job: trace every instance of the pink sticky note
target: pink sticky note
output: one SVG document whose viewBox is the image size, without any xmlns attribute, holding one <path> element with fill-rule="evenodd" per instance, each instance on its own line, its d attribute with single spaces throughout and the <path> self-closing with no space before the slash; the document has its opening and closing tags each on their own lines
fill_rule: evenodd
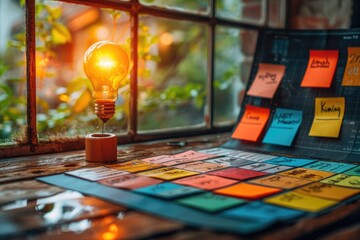
<svg viewBox="0 0 360 240">
<path fill-rule="evenodd" d="M 178 164 L 191 162 L 209 159 L 216 157 L 217 157 L 217 155 L 190 150 L 182 153 L 170 156 L 169 157 L 167 162 L 163 162 L 162 164 L 166 166 L 172 166 Z"/>
<path fill-rule="evenodd" d="M 246 169 L 234 168 L 229 168 L 225 169 L 216 171 L 214 171 L 207 174 L 214 175 L 229 178 L 233 179 L 242 180 L 253 178 L 261 176 L 268 174 L 267 173 L 256 171 Z"/>
<path fill-rule="evenodd" d="M 272 99 L 281 81 L 285 71 L 285 66 L 283 65 L 260 63 L 259 66 L 255 79 L 252 84 L 248 92 L 247 93 L 248 95 L 253 96 L 259 97 L 268 98 Z"/>
<path fill-rule="evenodd" d="M 152 178 L 140 175 L 131 174 L 128 174 L 124 175 L 100 181 L 101 184 L 107 185 L 112 187 L 128 189 L 134 189 L 144 187 L 151 185 L 154 185 L 163 182 L 162 180 Z"/>
<path fill-rule="evenodd" d="M 196 175 L 198 176 L 194 176 L 181 179 L 173 181 L 175 183 L 194 187 L 207 190 L 210 190 L 230 185 L 236 183 L 237 181 L 224 178 L 216 176 L 206 175 Z"/>
</svg>

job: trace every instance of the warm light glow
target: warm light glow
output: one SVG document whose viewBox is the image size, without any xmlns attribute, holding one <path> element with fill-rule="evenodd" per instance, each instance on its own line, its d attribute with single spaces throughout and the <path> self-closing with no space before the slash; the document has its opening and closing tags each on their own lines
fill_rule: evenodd
<svg viewBox="0 0 360 240">
<path fill-rule="evenodd" d="M 163 33 L 160 38 L 160 40 L 162 44 L 167 46 L 172 44 L 174 40 L 174 38 L 172 34 L 167 32 L 165 33 Z"/>
</svg>

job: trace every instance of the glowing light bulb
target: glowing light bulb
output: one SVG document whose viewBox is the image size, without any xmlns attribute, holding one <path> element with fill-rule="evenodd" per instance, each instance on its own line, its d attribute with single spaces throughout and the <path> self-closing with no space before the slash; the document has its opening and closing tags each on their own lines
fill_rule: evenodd
<svg viewBox="0 0 360 240">
<path fill-rule="evenodd" d="M 104 123 L 114 116 L 115 110 L 115 104 L 119 87 L 121 86 L 121 82 L 128 72 L 129 64 L 129 60 L 128 56 L 121 46 L 112 42 L 106 41 L 101 41 L 94 44 L 88 48 L 84 56 L 84 61 L 83 59 L 85 73 L 91 82 L 93 87 L 93 97 L 95 100 L 95 112 L 97 115 Z"/>
</svg>

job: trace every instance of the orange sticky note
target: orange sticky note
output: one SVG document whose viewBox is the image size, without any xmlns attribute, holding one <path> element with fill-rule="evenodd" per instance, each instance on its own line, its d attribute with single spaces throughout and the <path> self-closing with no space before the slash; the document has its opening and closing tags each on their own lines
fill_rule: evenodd
<svg viewBox="0 0 360 240">
<path fill-rule="evenodd" d="M 304 179 L 302 179 L 275 174 L 266 177 L 258 178 L 254 180 L 249 181 L 257 184 L 263 185 L 280 188 L 289 189 L 295 188 L 301 186 L 311 183 L 311 181 Z"/>
<path fill-rule="evenodd" d="M 255 79 L 252 84 L 248 92 L 247 93 L 248 95 L 253 96 L 259 97 L 268 98 L 272 99 L 281 81 L 285 71 L 285 66 L 283 65 L 260 63 L 259 66 Z"/>
<path fill-rule="evenodd" d="M 270 112 L 270 108 L 266 108 L 258 107 L 250 105 L 246 105 L 246 108 L 243 116 L 240 122 L 232 135 L 232 138 L 251 141 L 257 141 L 259 138 L 269 117 Z"/>
<path fill-rule="evenodd" d="M 224 188 L 219 189 L 214 191 L 216 193 L 242 198 L 251 199 L 257 199 L 277 193 L 281 191 L 281 189 L 255 185 L 246 183 L 242 182 L 244 183 L 241 183 Z"/>
<path fill-rule="evenodd" d="M 360 48 L 358 47 L 348 47 L 348 57 L 346 67 L 344 73 L 342 84 L 344 86 L 360 86 L 360 74 L 359 70 L 360 66 Z"/>
<path fill-rule="evenodd" d="M 338 59 L 338 50 L 310 50 L 310 55 L 306 71 L 300 87 L 310 87 L 329 88 L 331 84 L 336 67 Z"/>
</svg>

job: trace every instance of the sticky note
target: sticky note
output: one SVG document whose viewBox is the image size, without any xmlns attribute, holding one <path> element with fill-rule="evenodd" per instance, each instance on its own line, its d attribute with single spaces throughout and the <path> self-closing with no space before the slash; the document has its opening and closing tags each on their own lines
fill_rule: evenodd
<svg viewBox="0 0 360 240">
<path fill-rule="evenodd" d="M 355 167 L 357 168 L 352 168 L 352 169 L 345 172 L 344 173 L 344 174 L 356 176 L 360 176 L 360 166 Z"/>
<path fill-rule="evenodd" d="M 237 167 L 248 164 L 253 163 L 252 161 L 241 159 L 234 157 L 221 157 L 219 158 L 218 158 L 206 160 L 204 161 L 211 163 L 219 164 L 227 167 L 231 166 L 233 167 Z"/>
<path fill-rule="evenodd" d="M 228 169 L 219 170 L 208 173 L 208 174 L 228 178 L 239 180 L 244 180 L 253 178 L 265 175 L 268 173 L 265 173 L 257 171 L 245 169 L 235 168 L 226 168 Z"/>
<path fill-rule="evenodd" d="M 66 174 L 85 179 L 91 181 L 96 181 L 122 175 L 127 174 L 129 173 L 124 171 L 113 169 L 111 169 L 106 167 L 100 166 L 101 167 L 88 168 L 84 168 L 66 172 Z"/>
<path fill-rule="evenodd" d="M 121 170 L 133 173 L 147 170 L 154 169 L 161 167 L 161 166 L 162 165 L 149 163 L 138 160 L 131 160 L 133 161 L 129 161 L 122 163 L 113 164 L 105 165 L 110 168 L 115 169 Z"/>
<path fill-rule="evenodd" d="M 162 183 L 145 187 L 136 189 L 133 191 L 140 193 L 146 194 L 168 199 L 173 198 L 180 197 L 192 194 L 202 192 L 202 190 L 195 188 L 181 185 L 170 182 L 166 182 Z"/>
<path fill-rule="evenodd" d="M 343 86 L 360 86 L 360 75 L 359 71 L 360 65 L 360 48 L 358 47 L 348 47 L 348 55 L 346 67 L 345 69 L 343 78 L 342 83 Z"/>
<path fill-rule="evenodd" d="M 241 198 L 250 199 L 254 200 L 257 199 L 277 193 L 278 193 L 282 190 L 281 189 L 256 185 L 243 182 L 231 186 L 215 190 L 215 193 L 227 195 Z"/>
<path fill-rule="evenodd" d="M 304 215 L 303 211 L 285 208 L 273 205 L 264 203 L 260 201 L 256 201 L 227 210 L 226 210 L 221 214 L 228 217 L 241 218 L 245 218 L 261 222 L 265 220 L 275 222 L 279 221 L 282 222 L 287 222 L 295 219 Z"/>
<path fill-rule="evenodd" d="M 310 50 L 310 54 L 308 63 L 306 71 L 303 79 L 300 87 L 309 87 L 330 88 L 331 84 L 336 67 L 338 59 L 338 50 Z"/>
<path fill-rule="evenodd" d="M 295 178 L 276 174 L 267 177 L 257 178 L 259 179 L 250 180 L 251 183 L 255 183 L 257 184 L 286 189 L 290 189 L 305 185 L 311 183 L 311 181 L 303 179 Z"/>
<path fill-rule="evenodd" d="M 338 174 L 336 175 L 331 177 L 323 180 L 321 182 L 329 184 L 331 184 L 348 187 L 355 188 L 359 188 L 360 190 L 360 176 L 354 176 L 343 174 Z"/>
<path fill-rule="evenodd" d="M 304 159 L 297 158 L 281 157 L 277 157 L 279 158 L 272 159 L 265 161 L 267 163 L 277 165 L 287 166 L 296 167 L 300 167 L 311 163 L 315 161 L 316 160 Z"/>
<path fill-rule="evenodd" d="M 147 176 L 152 177 L 157 176 L 157 175 L 168 171 L 176 169 L 173 167 L 163 167 L 161 168 L 151 170 L 138 173 L 138 174 Z"/>
<path fill-rule="evenodd" d="M 171 180 L 185 177 L 190 176 L 194 176 L 192 175 L 200 174 L 198 172 L 190 171 L 182 169 L 174 168 L 174 169 L 163 172 L 157 174 L 153 174 L 152 177 L 153 177 L 165 180 Z"/>
<path fill-rule="evenodd" d="M 243 140 L 254 141 L 254 142 L 258 140 L 263 130 L 265 125 L 268 120 L 270 112 L 270 108 L 265 108 L 248 105 L 246 105 L 246 108 L 241 120 L 237 127 L 232 135 L 232 138 L 240 139 Z"/>
<path fill-rule="evenodd" d="M 214 163 L 207 162 L 201 161 L 197 161 L 195 162 L 194 162 L 178 165 L 176 167 L 181 169 L 185 169 L 190 171 L 194 171 L 202 173 L 204 173 L 212 171 L 219 169 L 225 168 L 226 166 Z"/>
<path fill-rule="evenodd" d="M 272 99 L 283 77 L 285 70 L 285 66 L 283 65 L 263 63 L 259 63 L 258 71 L 254 80 L 248 92 L 247 91 L 247 95 L 265 98 L 269 98 Z"/>
<path fill-rule="evenodd" d="M 132 189 L 140 188 L 143 187 L 157 184 L 162 182 L 162 180 L 157 179 L 139 175 L 131 174 L 125 174 L 127 175 L 123 175 L 103 180 L 100 181 L 100 183 L 106 185 L 117 188 Z"/>
<path fill-rule="evenodd" d="M 277 156 L 269 155 L 265 154 L 261 154 L 252 152 L 240 151 L 234 151 L 234 152 L 227 155 L 228 156 L 230 156 L 236 158 L 247 160 L 255 162 L 261 162 L 272 159 L 277 158 Z"/>
<path fill-rule="evenodd" d="M 338 162 L 322 161 L 318 161 L 306 166 L 303 167 L 306 168 L 330 172 L 337 173 L 341 173 L 348 170 L 353 168 L 357 166 L 353 164 L 351 164 Z"/>
<path fill-rule="evenodd" d="M 293 192 L 288 192 L 271 197 L 268 198 L 264 200 L 267 203 L 269 203 L 282 206 L 301 210 L 309 212 L 317 212 L 323 210 L 332 206 L 336 204 L 338 202 L 332 200 L 315 197 L 308 195 L 307 195 L 291 191 Z"/>
<path fill-rule="evenodd" d="M 242 166 L 239 168 L 253 170 L 257 171 L 261 171 L 276 167 L 278 166 L 276 165 L 265 163 L 259 162 L 261 163 L 255 163 L 247 165 Z"/>
<path fill-rule="evenodd" d="M 230 185 L 236 183 L 237 181 L 229 179 L 216 176 L 206 175 L 196 175 L 198 176 L 194 176 L 181 179 L 173 181 L 175 183 L 186 185 L 202 189 L 209 190 L 210 190 Z"/>
<path fill-rule="evenodd" d="M 341 201 L 345 199 L 360 193 L 360 189 L 356 189 L 341 187 L 319 182 L 316 182 L 309 185 L 300 188 L 295 190 L 297 192 L 313 196 L 318 197 L 329 199 L 337 201 Z"/>
<path fill-rule="evenodd" d="M 242 204 L 246 202 L 246 200 L 215 194 L 214 194 L 210 192 L 206 193 L 200 194 L 193 196 L 187 197 L 177 200 L 177 202 L 181 204 L 199 209 L 210 212 L 214 212 L 219 211 L 224 209 Z"/>
<path fill-rule="evenodd" d="M 339 135 L 344 115 L 345 109 L 345 97 L 339 97 L 335 98 L 315 98 L 315 112 L 314 119 L 308 136 L 327 137 L 331 137 L 335 138 L 339 137 Z"/>
<path fill-rule="evenodd" d="M 169 155 L 161 155 L 152 157 L 149 158 L 141 159 L 142 162 L 152 163 L 157 164 L 159 164 L 166 161 L 170 161 L 168 159 Z"/>
<path fill-rule="evenodd" d="M 268 173 L 276 173 L 291 169 L 294 167 L 286 166 L 278 166 L 276 167 L 275 167 L 263 170 L 261 171 Z"/>
<path fill-rule="evenodd" d="M 218 155 L 206 153 L 199 152 L 191 150 L 178 154 L 169 156 L 168 159 L 168 161 L 162 163 L 162 165 L 167 166 L 172 166 L 178 164 L 191 162 L 209 159 L 213 158 L 218 157 Z"/>
<path fill-rule="evenodd" d="M 285 146 L 291 146 L 294 139 L 297 133 L 299 128 L 302 121 L 302 111 L 281 108 L 277 108 L 270 126 L 263 140 L 263 143 L 273 144 Z"/>
<path fill-rule="evenodd" d="M 290 170 L 279 173 L 279 175 L 283 175 L 292 177 L 304 179 L 312 181 L 318 181 L 331 176 L 335 174 L 334 173 L 323 171 L 310 169 L 304 168 L 296 168 L 291 170 Z"/>
</svg>

